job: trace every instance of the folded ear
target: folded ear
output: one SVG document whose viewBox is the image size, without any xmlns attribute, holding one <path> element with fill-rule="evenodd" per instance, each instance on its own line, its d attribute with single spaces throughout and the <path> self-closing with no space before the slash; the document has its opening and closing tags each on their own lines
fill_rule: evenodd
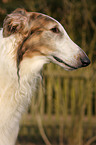
<svg viewBox="0 0 96 145">
<path fill-rule="evenodd" d="M 18 8 L 19 9 L 17 9 L 10 14 L 6 16 L 5 20 L 4 18 L 3 29 L 3 36 L 6 37 L 10 36 L 12 34 L 16 33 L 20 33 L 24 35 L 26 35 L 26 34 L 28 31 L 28 18 L 26 10 Z"/>
</svg>

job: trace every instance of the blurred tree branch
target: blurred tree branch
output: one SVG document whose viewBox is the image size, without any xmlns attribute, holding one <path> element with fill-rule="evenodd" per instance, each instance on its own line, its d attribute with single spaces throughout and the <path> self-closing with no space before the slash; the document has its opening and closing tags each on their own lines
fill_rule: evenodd
<svg viewBox="0 0 96 145">
<path fill-rule="evenodd" d="M 91 145 L 95 140 L 96 142 L 96 136 L 92 137 L 87 141 L 88 142 L 84 145 Z"/>
</svg>

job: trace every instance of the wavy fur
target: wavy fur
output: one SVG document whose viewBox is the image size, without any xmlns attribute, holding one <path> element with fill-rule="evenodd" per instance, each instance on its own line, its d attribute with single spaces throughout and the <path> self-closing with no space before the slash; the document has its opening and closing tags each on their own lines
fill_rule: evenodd
<svg viewBox="0 0 96 145">
<path fill-rule="evenodd" d="M 53 62 L 59 65 L 68 70 L 77 69 L 77 68 L 87 66 L 90 62 L 87 56 L 80 47 L 79 47 L 71 40 L 61 24 L 59 22 L 52 18 L 43 14 L 32 12 L 28 12 L 23 9 L 17 9 L 11 13 L 12 14 L 7 15 L 4 21 L 3 27 L 0 31 L 0 145 L 13 145 L 15 144 L 19 129 L 19 123 L 22 115 L 28 107 L 31 101 L 32 96 L 36 88 L 37 81 L 40 76 L 40 71 L 45 63 Z"/>
</svg>

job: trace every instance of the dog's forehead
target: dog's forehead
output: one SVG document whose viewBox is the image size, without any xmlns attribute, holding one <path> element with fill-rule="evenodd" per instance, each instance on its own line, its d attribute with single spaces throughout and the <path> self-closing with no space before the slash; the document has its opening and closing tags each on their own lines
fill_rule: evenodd
<svg viewBox="0 0 96 145">
<path fill-rule="evenodd" d="M 49 28 L 53 26 L 54 27 L 55 26 L 62 27 L 62 26 L 58 21 L 51 17 L 47 15 L 41 13 L 33 12 L 32 11 L 30 18 L 32 20 L 38 23 L 38 25 L 41 24 L 48 27 Z"/>
</svg>

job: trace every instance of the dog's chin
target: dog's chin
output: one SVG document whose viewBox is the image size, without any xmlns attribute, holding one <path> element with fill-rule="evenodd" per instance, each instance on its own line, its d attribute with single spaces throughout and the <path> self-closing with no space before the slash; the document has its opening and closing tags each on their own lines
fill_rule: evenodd
<svg viewBox="0 0 96 145">
<path fill-rule="evenodd" d="M 60 58 L 56 56 L 52 55 L 50 59 L 51 59 L 51 62 L 56 64 L 63 68 L 64 70 L 69 71 L 75 70 L 81 67 L 79 66 L 71 65 L 67 63 Z"/>
<path fill-rule="evenodd" d="M 61 66 L 64 70 L 68 71 L 72 71 L 77 69 L 79 68 L 74 69 L 70 67 L 65 66 Z M 60 65 L 59 64 L 59 66 L 60 66 Z"/>
<path fill-rule="evenodd" d="M 53 62 L 63 68 L 64 70 L 68 71 L 72 71 L 77 69 L 79 68 L 74 68 L 64 65 L 66 64 L 57 63 Z"/>
</svg>

